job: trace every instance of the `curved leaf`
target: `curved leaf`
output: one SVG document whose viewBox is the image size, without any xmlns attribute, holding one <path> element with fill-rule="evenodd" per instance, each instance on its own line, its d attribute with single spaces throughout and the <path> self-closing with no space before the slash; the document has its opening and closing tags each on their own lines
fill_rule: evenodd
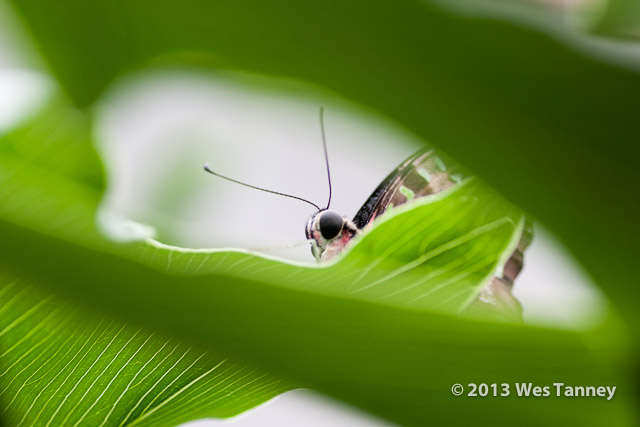
<svg viewBox="0 0 640 427">
<path fill-rule="evenodd" d="M 160 59 L 251 71 L 313 82 L 353 100 L 379 110 L 438 147 L 506 195 L 512 201 L 541 220 L 562 238 L 615 302 L 630 325 L 637 323 L 640 289 L 635 283 L 636 243 L 640 238 L 636 224 L 639 214 L 637 165 L 640 161 L 640 123 L 634 115 L 640 108 L 640 78 L 637 46 L 599 39 L 566 26 L 560 15 L 535 13 L 525 6 L 487 0 L 406 0 L 394 2 L 363 0 L 313 2 L 288 0 L 239 2 L 190 0 L 177 5 L 168 1 L 83 2 L 72 0 L 59 2 L 13 1 L 26 20 L 58 78 L 80 106 L 91 105 L 113 79 L 122 73 Z M 640 328 L 632 327 L 635 338 Z"/>
<path fill-rule="evenodd" d="M 327 265 L 291 264 L 241 251 L 193 250 L 167 246 L 152 241 L 155 248 L 135 248 L 131 253 L 142 262 L 167 273 L 183 275 L 209 275 L 235 277 L 290 288 L 313 291 L 399 306 L 453 313 L 461 312 L 500 269 L 519 241 L 524 220 L 520 212 L 494 193 L 474 180 L 469 181 L 429 198 L 419 199 L 408 205 L 395 208 L 377 221 L 374 227 L 366 231 L 341 258 Z"/>
<path fill-rule="evenodd" d="M 10 273 L 10 268 L 0 268 L 0 415 L 13 425 L 158 425 L 175 424 L 203 417 L 227 417 L 236 415 L 292 387 L 262 371 L 248 368 L 223 357 L 115 318 L 85 311 L 73 302 L 43 291 L 41 281 L 31 281 Z M 56 100 L 32 123 L 0 139 L 0 193 L 3 215 L 18 217 L 21 222 L 66 239 L 97 243 L 103 239 L 94 227 L 93 220 L 102 184 L 101 169 L 88 140 L 88 129 L 85 114 L 65 108 L 63 100 Z M 31 266 L 38 262 L 37 258 L 27 258 Z"/>
<path fill-rule="evenodd" d="M 593 336 L 564 331 L 469 320 L 434 312 L 445 308 L 456 310 L 479 289 L 448 269 L 458 254 L 465 253 L 460 262 L 481 280 L 495 270 L 495 263 L 486 263 L 486 258 L 501 259 L 512 243 L 521 216 L 507 203 L 470 182 L 411 209 L 398 209 L 362 238 L 342 260 L 325 267 L 293 265 L 238 252 L 191 253 L 139 244 L 119 245 L 106 241 L 93 230 L 90 193 L 79 191 L 84 186 L 49 171 L 35 171 L 0 156 L 0 233 L 4 239 L 0 249 L 1 269 L 10 277 L 47 286 L 162 331 L 172 333 L 209 350 L 225 353 L 250 366 L 269 370 L 298 385 L 314 388 L 405 425 L 466 421 L 470 410 L 480 426 L 501 420 L 535 426 L 547 420 L 598 425 L 605 421 L 626 425 L 633 422 L 632 404 L 634 393 L 626 372 L 625 350 L 614 337 L 592 331 Z M 449 389 L 454 382 L 517 382 L 534 380 L 544 385 L 559 381 L 569 384 L 614 384 L 619 391 L 615 401 L 553 398 L 549 400 L 513 399 L 488 401 L 452 396 Z M 361 267 L 372 254 L 384 254 L 379 246 L 402 240 L 406 235 L 406 245 L 374 262 L 367 275 L 367 284 L 347 290 L 359 273 L 348 267 Z M 433 275 L 434 281 L 423 282 L 421 292 L 433 293 L 407 307 L 417 295 L 405 288 L 415 271 L 405 268 L 408 259 L 419 272 Z M 104 393 L 114 399 L 100 408 L 99 417 L 106 416 L 117 400 L 116 383 L 100 382 Z M 122 348 L 130 357 L 146 338 L 135 339 Z M 21 377 L 12 384 L 1 382 L 4 389 L 25 382 Z M 585 345 L 585 340 L 600 342 L 594 349 Z M 435 222 L 425 221 L 425 214 L 433 215 Z M 22 339 L 14 334 L 11 347 Z M 475 212 L 473 216 L 456 215 L 460 212 Z M 442 270 L 441 281 L 432 272 Z M 37 323 L 26 330 L 38 332 Z M 447 292 L 436 296 L 439 287 Z M 44 315 L 59 316 L 55 310 Z"/>
<path fill-rule="evenodd" d="M 248 369 L 224 358 L 200 350 L 177 340 L 163 337 L 142 328 L 136 328 L 107 316 L 100 316 L 81 310 L 76 305 L 37 291 L 25 281 L 5 274 L 0 279 L 0 337 L 3 351 L 0 355 L 0 399 L 3 403 L 2 416 L 12 425 L 108 425 L 170 425 L 204 417 L 227 417 L 235 415 L 267 400 L 289 388 L 279 380 L 253 369 Z"/>
</svg>

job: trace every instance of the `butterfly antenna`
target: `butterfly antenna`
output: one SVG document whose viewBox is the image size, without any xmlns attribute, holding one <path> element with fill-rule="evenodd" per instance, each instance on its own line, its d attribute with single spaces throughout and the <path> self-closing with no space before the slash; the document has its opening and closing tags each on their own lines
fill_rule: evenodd
<svg viewBox="0 0 640 427">
<path fill-rule="evenodd" d="M 291 195 L 270 190 L 262 188 L 241 182 L 230 178 L 220 174 L 211 170 L 208 163 L 204 163 L 204 169 L 205 171 L 216 176 L 224 179 L 247 187 L 266 192 L 287 197 L 299 200 L 307 203 L 313 206 L 318 210 L 321 210 L 318 205 L 303 198 Z"/>
<path fill-rule="evenodd" d="M 327 147 L 325 135 L 324 122 L 324 109 L 322 106 L 320 109 L 320 120 L 322 137 L 324 152 L 325 161 L 326 165 L 328 181 L 329 189 L 329 196 L 327 205 L 326 209 L 329 209 L 331 201 L 332 195 L 332 188 L 330 171 Z"/>
</svg>

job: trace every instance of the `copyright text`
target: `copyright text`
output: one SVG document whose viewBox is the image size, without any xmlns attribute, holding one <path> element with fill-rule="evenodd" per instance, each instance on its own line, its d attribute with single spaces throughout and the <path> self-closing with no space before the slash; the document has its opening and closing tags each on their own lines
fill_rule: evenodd
<svg viewBox="0 0 640 427">
<path fill-rule="evenodd" d="M 451 393 L 456 396 L 481 397 L 506 397 L 512 395 L 518 397 L 584 397 L 605 398 L 610 401 L 614 396 L 616 391 L 616 386 L 596 386 L 568 385 L 564 383 L 555 382 L 551 385 L 536 385 L 532 383 L 494 383 L 490 384 L 484 383 L 470 383 L 465 386 L 461 384 L 453 384 L 451 388 Z"/>
</svg>

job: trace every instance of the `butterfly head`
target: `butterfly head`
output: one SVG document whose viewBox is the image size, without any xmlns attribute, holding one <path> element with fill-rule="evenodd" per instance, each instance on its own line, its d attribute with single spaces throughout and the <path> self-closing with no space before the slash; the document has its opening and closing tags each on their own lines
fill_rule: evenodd
<svg viewBox="0 0 640 427">
<path fill-rule="evenodd" d="M 321 208 L 316 204 L 304 198 L 259 187 L 230 178 L 213 171 L 205 162 L 204 171 L 226 180 L 254 189 L 302 201 L 314 207 L 317 211 L 308 219 L 305 231 L 307 239 L 311 242 L 313 255 L 319 261 L 325 261 L 338 254 L 357 233 L 358 229 L 352 221 L 331 209 L 332 188 L 324 126 L 324 109 L 320 108 L 320 120 L 323 146 L 329 190 L 329 195 L 326 208 Z"/>
<path fill-rule="evenodd" d="M 332 209 L 321 209 L 311 216 L 308 220 L 305 229 L 306 238 L 310 241 L 312 249 L 312 253 L 317 260 L 327 260 L 341 251 L 352 238 L 359 232 L 353 222 L 336 211 Z"/>
</svg>

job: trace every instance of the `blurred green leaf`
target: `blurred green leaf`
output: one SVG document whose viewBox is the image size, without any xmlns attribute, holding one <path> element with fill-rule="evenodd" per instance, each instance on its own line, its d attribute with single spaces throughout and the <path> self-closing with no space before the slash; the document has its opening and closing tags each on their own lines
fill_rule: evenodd
<svg viewBox="0 0 640 427">
<path fill-rule="evenodd" d="M 6 134 L 1 136 L 0 154 L 7 158 L 13 158 L 38 170 L 48 170 L 56 172 L 90 187 L 99 195 L 104 189 L 104 174 L 102 164 L 90 140 L 91 128 L 85 112 L 70 107 L 68 100 L 59 95 L 54 95 L 38 113 L 36 117 Z"/>
<path fill-rule="evenodd" d="M 292 387 L 257 369 L 249 369 L 221 356 L 114 318 L 81 309 L 71 301 L 42 290 L 40 281 L 31 281 L 0 267 L 0 416 L 12 425 L 131 425 L 160 425 L 175 424 L 203 417 L 230 417 L 251 408 Z M 102 190 L 102 168 L 89 142 L 89 128 L 85 113 L 67 108 L 63 99 L 58 98 L 32 122 L 0 139 L 0 194 L 3 215 L 12 216 L 24 224 L 64 239 L 96 244 L 104 239 L 94 226 L 95 209 Z M 37 265 L 38 258 L 25 256 L 24 260 L 31 267 Z"/>
<path fill-rule="evenodd" d="M 600 35 L 611 36 L 635 40 L 640 40 L 640 3 L 633 0 L 592 0 L 584 2 L 585 4 L 581 7 L 576 8 L 579 15 L 579 22 L 588 29 Z"/>
<path fill-rule="evenodd" d="M 371 303 L 314 289 L 288 288 L 262 279 L 262 272 L 256 270 L 252 279 L 224 272 L 182 276 L 156 270 L 105 252 L 66 242 L 1 221 L 0 230 L 9 243 L 0 247 L 5 269 L 80 297 L 97 306 L 110 308 L 123 315 L 235 356 L 251 365 L 268 369 L 300 385 L 317 389 L 400 423 L 410 425 L 447 422 L 454 425 L 467 422 L 470 412 L 478 425 L 517 421 L 523 425 L 539 425 L 548 421 L 596 426 L 608 421 L 622 426 L 633 424 L 634 390 L 626 371 L 625 351 L 606 330 L 584 335 L 572 332 L 467 320 L 426 311 Z M 554 382 L 616 385 L 619 393 L 615 400 L 551 398 L 547 400 L 515 398 L 490 400 L 453 397 L 449 389 L 455 382 L 516 382 L 520 381 L 550 385 Z M 162 258 L 165 266 L 174 254 L 151 249 L 145 256 Z M 40 268 L 33 270 L 25 259 L 26 252 L 38 259 Z M 207 261 L 216 266 L 216 256 Z"/>
<path fill-rule="evenodd" d="M 89 107 L 115 77 L 156 62 L 181 61 L 310 81 L 384 113 L 451 155 L 553 229 L 571 248 L 619 308 L 636 340 L 640 291 L 634 280 L 637 249 L 638 185 L 640 81 L 637 56 L 632 46 L 602 42 L 551 21 L 536 19 L 475 0 L 389 2 L 354 0 L 346 2 L 237 2 L 189 0 L 178 5 L 164 1 L 14 2 L 58 78 L 79 107 Z M 140 255 L 141 245 L 117 246 L 103 240 L 93 225 L 97 189 L 103 184 L 81 167 L 70 180 L 36 153 L 15 146 L 0 157 L 2 268 L 8 276 L 66 291 L 92 303 L 198 343 L 207 348 L 232 354 L 249 365 L 268 369 L 300 385 L 315 388 L 404 424 L 467 424 L 471 413 L 476 424 L 634 424 L 637 415 L 631 409 L 638 397 L 632 375 L 638 360 L 618 340 L 624 333 L 617 324 L 587 334 L 468 320 L 434 312 L 435 304 L 406 308 L 407 301 L 373 292 L 384 288 L 371 287 L 350 295 L 325 281 L 326 289 L 311 286 L 341 268 L 385 235 L 367 236 L 342 262 L 312 272 L 242 254 L 225 254 L 241 263 L 235 267 L 218 257 L 149 247 Z M 520 382 L 618 385 L 613 401 L 553 398 L 543 400 L 454 398 L 448 390 L 454 382 Z M 314 279 L 299 284 L 267 276 L 274 265 Z M 213 270 L 192 276 L 190 259 L 202 261 Z M 266 278 L 241 266 L 264 262 Z M 448 310 L 476 291 L 467 290 Z M 388 220 L 389 229 L 398 225 L 400 216 Z M 51 171 L 34 169 L 34 165 L 50 165 Z M 26 154 L 31 164 L 18 160 Z M 176 274 L 182 266 L 188 274 Z"/>
<path fill-rule="evenodd" d="M 375 108 L 443 150 L 556 232 L 563 239 L 618 307 L 630 325 L 637 324 L 640 289 L 635 282 L 635 262 L 640 232 L 635 223 L 640 213 L 638 168 L 640 124 L 635 115 L 640 109 L 640 61 L 632 46 L 601 42 L 587 34 L 580 34 L 557 20 L 518 13 L 518 5 L 478 0 L 427 1 L 407 0 L 396 2 L 355 0 L 322 2 L 279 0 L 274 2 L 248 1 L 239 2 L 190 0 L 177 4 L 166 1 L 85 2 L 73 0 L 59 2 L 26 0 L 13 2 L 26 21 L 53 70 L 78 105 L 90 106 L 112 80 L 125 72 L 143 67 L 160 58 L 187 60 L 209 66 L 237 69 L 313 82 L 353 100 Z M 640 328 L 630 327 L 636 337 Z"/>
<path fill-rule="evenodd" d="M 0 156 L 0 269 L 7 281 L 19 277 L 18 286 L 31 283 L 79 298 L 92 306 L 138 321 L 149 328 L 194 342 L 204 350 L 224 353 L 254 369 L 270 371 L 297 385 L 314 388 L 404 425 L 432 423 L 465 424 L 471 412 L 477 425 L 514 422 L 531 426 L 547 422 L 632 425 L 635 416 L 631 409 L 635 396 L 628 371 L 627 349 L 611 327 L 586 334 L 461 318 L 442 311 L 457 311 L 471 299 L 512 249 L 520 228 L 521 215 L 498 196 L 472 181 L 408 208 L 397 207 L 342 258 L 329 266 L 293 265 L 241 252 L 193 252 L 172 248 L 160 248 L 140 243 L 122 245 L 109 242 L 95 231 L 93 220 L 97 191 L 53 170 L 36 170 L 20 159 L 5 155 Z M 26 351 L 6 352 L 5 376 L 0 383 L 10 396 L 24 381 L 22 369 L 31 369 L 35 351 L 29 352 L 29 344 L 46 349 L 59 341 L 41 340 L 50 332 L 64 340 L 104 333 L 122 352 L 119 357 L 100 359 L 102 370 L 83 371 L 97 384 L 91 393 L 104 396 L 95 415 L 83 395 L 88 384 L 82 381 L 70 401 L 83 408 L 52 419 L 53 407 L 41 405 L 42 415 L 55 422 L 68 416 L 103 420 L 112 408 L 122 421 L 138 402 L 133 395 L 125 408 L 114 404 L 139 370 L 125 362 L 150 336 L 128 329 L 119 339 L 112 329 L 100 330 L 83 317 L 72 317 L 74 304 L 49 305 L 48 300 L 37 299 L 18 304 L 2 303 L 12 314 L 6 321 L 23 318 L 29 321 L 17 329 L 10 327 L 3 343 Z M 498 398 L 491 400 L 452 396 L 450 389 L 453 383 L 532 382 L 547 386 L 553 383 L 616 385 L 616 400 Z M 281 389 L 270 381 L 244 379 L 238 383 L 237 400 L 193 412 L 184 412 L 182 394 L 156 396 L 159 410 L 140 420 L 161 423 L 162 416 L 173 416 L 176 421 L 207 414 L 225 415 L 247 407 Z M 11 420 L 23 417 L 34 399 L 34 391 L 49 393 L 33 384 L 29 394 L 16 394 Z M 213 368 L 218 360 L 203 356 L 201 370 L 188 371 L 189 382 Z M 219 394 L 195 395 L 213 405 L 228 389 Z M 243 384 L 256 386 L 259 390 L 242 399 Z M 110 383 L 98 379 L 111 361 Z M 15 289 L 7 286 L 1 291 L 10 298 Z M 117 380 L 119 368 L 132 376 Z M 88 328 L 75 335 L 73 325 Z M 157 341 L 153 350 L 158 351 L 166 341 Z M 134 413 L 151 398 L 152 390 Z M 143 389 L 131 392 L 140 398 Z M 404 269 L 412 260 L 414 269 Z M 69 323 L 71 331 L 61 334 Z"/>
</svg>

